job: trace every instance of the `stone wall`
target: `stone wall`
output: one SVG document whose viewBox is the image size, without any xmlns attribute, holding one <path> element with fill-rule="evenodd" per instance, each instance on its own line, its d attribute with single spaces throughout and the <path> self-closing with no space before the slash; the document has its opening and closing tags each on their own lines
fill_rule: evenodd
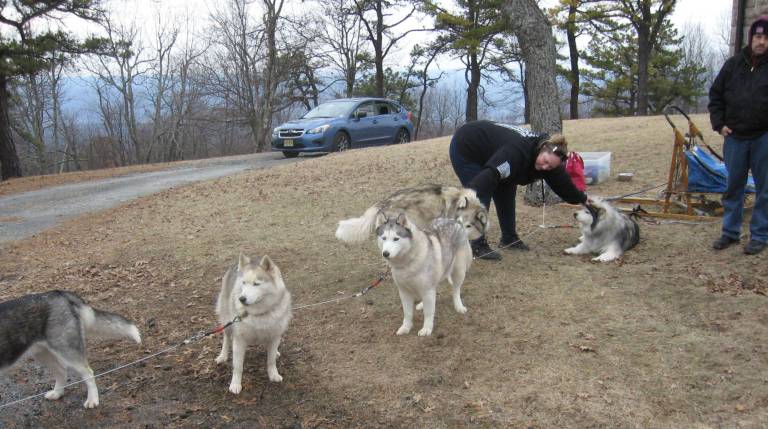
<svg viewBox="0 0 768 429">
<path fill-rule="evenodd" d="M 741 29 L 742 32 L 741 47 L 748 45 L 748 33 L 750 25 L 755 19 L 761 15 L 768 15 L 768 0 L 744 0 L 744 24 Z M 731 21 L 732 25 L 730 40 L 731 42 L 731 53 L 733 54 L 741 48 L 736 46 L 737 38 L 737 32 L 738 14 L 739 0 L 733 0 L 732 17 Z"/>
</svg>

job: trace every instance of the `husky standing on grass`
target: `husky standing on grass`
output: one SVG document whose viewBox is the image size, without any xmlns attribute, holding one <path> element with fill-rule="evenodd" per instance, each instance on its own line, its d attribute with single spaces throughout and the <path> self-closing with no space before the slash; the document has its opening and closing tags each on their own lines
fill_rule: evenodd
<svg viewBox="0 0 768 429">
<path fill-rule="evenodd" d="M 423 308 L 424 320 L 422 329 L 418 331 L 418 336 L 430 336 L 433 330 L 437 287 L 442 280 L 447 279 L 453 290 L 453 304 L 456 311 L 462 314 L 468 312 L 461 299 L 461 287 L 472 260 L 472 252 L 465 228 L 460 220 L 440 218 L 433 221 L 429 229 L 421 230 L 412 223 L 402 212 L 395 218 L 387 218 L 383 215 L 376 232 L 378 237 L 377 242 L 382 255 L 389 265 L 400 296 L 404 314 L 402 326 L 396 331 L 397 335 L 408 334 L 413 326 L 413 313 L 415 301 L 422 300 L 417 309 Z"/>
<path fill-rule="evenodd" d="M 624 251 L 631 249 L 638 244 L 640 237 L 639 225 L 635 221 L 600 199 L 594 199 L 587 202 L 584 208 L 573 214 L 579 224 L 582 234 L 579 245 L 563 250 L 565 253 L 577 255 L 595 253 L 600 254 L 592 261 L 609 262 L 622 256 Z"/>
<path fill-rule="evenodd" d="M 127 338 L 141 344 L 140 333 L 134 324 L 119 315 L 94 309 L 75 293 L 56 290 L 49 292 L 24 296 L 16 299 L 0 303 L 0 369 L 4 369 L 28 357 L 32 357 L 49 368 L 55 378 L 55 387 L 44 395 L 48 400 L 55 400 L 62 397 L 67 380 L 67 369 L 72 368 L 87 386 L 87 398 L 84 404 L 85 408 L 93 408 L 99 405 L 99 397 L 98 390 L 85 354 L 86 336 L 92 335 L 103 338 Z"/>
<path fill-rule="evenodd" d="M 462 219 L 469 239 L 473 240 L 482 236 L 486 233 L 488 224 L 488 215 L 487 210 L 477 197 L 473 189 L 431 184 L 418 187 L 403 189 L 396 192 L 385 199 L 367 209 L 361 217 L 348 219 L 340 221 L 336 233 L 338 239 L 347 242 L 361 242 L 367 240 L 378 226 L 379 214 L 387 216 L 396 216 L 400 213 L 405 213 L 416 226 L 423 229 L 429 228 L 432 221 L 439 217 L 454 219 Z"/>
<path fill-rule="evenodd" d="M 241 383 L 244 359 L 247 346 L 251 344 L 261 344 L 267 347 L 267 371 L 270 382 L 282 382 L 282 377 L 276 369 L 276 360 L 279 355 L 278 347 L 291 319 L 291 296 L 285 286 L 280 269 L 269 257 L 265 256 L 253 263 L 251 259 L 241 254 L 237 265 L 230 267 L 222 279 L 222 288 L 218 298 L 216 309 L 220 323 L 225 324 L 240 316 L 240 321 L 232 325 L 224 331 L 223 344 L 216 362 L 220 364 L 227 361 L 229 348 L 232 347 L 233 361 L 233 373 L 229 391 L 238 395 L 242 389 Z"/>
</svg>

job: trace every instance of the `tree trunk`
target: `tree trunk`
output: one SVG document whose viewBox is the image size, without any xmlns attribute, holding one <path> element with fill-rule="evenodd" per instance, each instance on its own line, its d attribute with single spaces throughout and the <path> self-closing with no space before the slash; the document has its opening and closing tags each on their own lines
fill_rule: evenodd
<svg viewBox="0 0 768 429">
<path fill-rule="evenodd" d="M 274 98 L 278 85 L 278 66 L 277 27 L 283 3 L 282 0 L 275 1 L 265 0 L 264 4 L 266 11 L 264 18 L 265 35 L 267 47 L 267 59 L 264 72 L 264 78 L 258 134 L 257 137 L 257 152 L 263 152 L 269 150 L 271 143 L 270 137 L 271 133 L 272 113 L 274 102 Z"/>
<path fill-rule="evenodd" d="M 506 14 L 512 25 L 512 30 L 517 37 L 522 51 L 522 56 L 525 63 L 525 77 L 529 96 L 531 112 L 531 127 L 535 132 L 559 133 L 562 129 L 562 123 L 560 115 L 558 92 L 556 82 L 556 56 L 555 43 L 550 26 L 544 14 L 538 6 L 535 0 L 505 0 L 501 11 Z"/>
<path fill-rule="evenodd" d="M 467 91 L 466 107 L 465 116 L 466 122 L 476 121 L 478 118 L 478 94 L 481 78 L 481 72 L 476 53 L 470 52 L 468 56 L 469 60 L 468 69 L 469 75 Z"/>
<path fill-rule="evenodd" d="M 346 73 L 345 79 L 346 83 L 346 97 L 349 98 L 353 97 L 354 91 L 354 87 L 356 75 L 356 68 L 349 68 Z"/>
<path fill-rule="evenodd" d="M 530 124 L 530 98 L 528 90 L 528 85 L 527 78 L 525 74 L 525 69 L 524 65 L 522 61 L 518 62 L 521 79 L 521 83 L 523 91 L 524 113 L 524 122 Z"/>
<path fill-rule="evenodd" d="M 570 104 L 569 108 L 570 112 L 570 119 L 579 119 L 579 105 L 580 83 L 580 72 L 578 63 L 579 59 L 579 53 L 576 41 L 576 30 L 575 26 L 576 10 L 576 3 L 570 2 L 568 20 L 566 31 L 570 57 Z"/>
<path fill-rule="evenodd" d="M 651 48 L 649 30 L 645 25 L 638 28 L 638 50 L 637 91 L 637 109 L 636 114 L 640 116 L 646 116 L 648 113 L 648 91 L 649 61 Z"/>
<path fill-rule="evenodd" d="M 524 77 L 526 97 L 530 104 L 530 125 L 532 130 L 552 134 L 561 132 L 562 128 L 556 79 L 556 50 L 551 28 L 544 14 L 538 6 L 535 0 L 505 0 L 502 10 L 511 22 L 513 31 L 517 37 L 521 48 L 525 69 Z M 527 186 L 524 201 L 531 205 L 540 205 L 539 199 L 534 197 L 544 194 L 541 198 L 542 202 L 558 201 L 557 196 L 537 181 Z"/>
<path fill-rule="evenodd" d="M 376 92 L 378 97 L 385 97 L 384 84 L 384 71 L 383 64 L 384 56 L 383 52 L 384 34 L 383 28 L 384 22 L 383 23 L 384 18 L 382 8 L 382 2 L 377 0 L 376 5 L 377 22 L 376 20 L 376 39 L 374 42 L 376 75 L 375 74 Z"/>
<path fill-rule="evenodd" d="M 9 81 L 7 76 L 0 75 L 0 168 L 2 176 L 2 180 L 5 180 L 16 177 L 21 177 L 22 173 L 16 148 L 11 135 L 11 129 L 9 113 L 9 98 L 10 94 L 8 89 Z"/>
</svg>

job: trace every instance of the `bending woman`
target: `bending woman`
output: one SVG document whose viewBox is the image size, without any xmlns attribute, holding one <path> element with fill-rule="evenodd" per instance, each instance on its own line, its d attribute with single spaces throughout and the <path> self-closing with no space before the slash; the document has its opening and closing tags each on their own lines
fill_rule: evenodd
<svg viewBox="0 0 768 429">
<path fill-rule="evenodd" d="M 568 154 L 566 139 L 561 135 L 538 134 L 520 127 L 482 120 L 468 123 L 458 129 L 451 140 L 449 152 L 452 165 L 462 185 L 475 190 L 480 199 L 488 209 L 493 198 L 501 231 L 500 247 L 509 249 L 528 250 L 528 246 L 520 240 L 516 232 L 515 217 L 515 205 L 516 189 L 518 185 L 526 185 L 542 178 L 557 195 L 567 202 L 573 204 L 584 204 L 587 200 L 587 195 L 576 188 L 564 167 Z M 473 255 L 482 259 L 499 260 L 502 256 L 497 252 L 492 252 L 484 236 L 472 242 Z"/>
</svg>

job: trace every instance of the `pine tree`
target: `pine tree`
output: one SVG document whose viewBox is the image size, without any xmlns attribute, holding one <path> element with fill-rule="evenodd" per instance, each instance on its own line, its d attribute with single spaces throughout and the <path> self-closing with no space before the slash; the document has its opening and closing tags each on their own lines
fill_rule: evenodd
<svg viewBox="0 0 768 429">
<path fill-rule="evenodd" d="M 436 2 L 425 2 L 425 10 L 435 18 L 435 28 L 441 32 L 435 43 L 443 46 L 454 56 L 461 59 L 466 67 L 465 75 L 467 84 L 466 117 L 467 122 L 478 119 L 478 104 L 483 72 L 502 62 L 498 59 L 503 56 L 508 57 L 511 50 L 516 50 L 511 41 L 512 35 L 509 22 L 499 11 L 503 3 L 501 0 L 456 0 L 458 11 L 451 11 L 442 7 Z"/>
<path fill-rule="evenodd" d="M 72 34 L 62 30 L 41 30 L 45 21 L 59 19 L 67 15 L 90 21 L 98 21 L 103 15 L 99 0 L 26 0 L 0 3 L 0 166 L 2 180 L 21 176 L 22 172 L 15 146 L 12 138 L 9 111 L 10 88 L 15 77 L 34 74 L 48 67 L 52 61 L 65 61 L 73 55 L 99 51 L 104 41 L 96 38 L 79 40 Z"/>
<path fill-rule="evenodd" d="M 596 112 L 611 116 L 630 116 L 638 113 L 639 93 L 639 86 L 636 37 L 633 32 L 627 30 L 609 34 L 594 34 L 584 58 L 592 69 L 585 72 L 586 81 L 583 88 L 584 94 L 593 97 L 597 103 Z M 648 78 L 648 106 L 651 113 L 658 114 L 674 102 L 685 104 L 694 102 L 695 98 L 703 94 L 706 70 L 703 65 L 684 61 L 684 53 L 681 46 L 683 38 L 679 36 L 671 24 L 667 22 L 660 30 L 657 42 L 649 57 Z"/>
</svg>

